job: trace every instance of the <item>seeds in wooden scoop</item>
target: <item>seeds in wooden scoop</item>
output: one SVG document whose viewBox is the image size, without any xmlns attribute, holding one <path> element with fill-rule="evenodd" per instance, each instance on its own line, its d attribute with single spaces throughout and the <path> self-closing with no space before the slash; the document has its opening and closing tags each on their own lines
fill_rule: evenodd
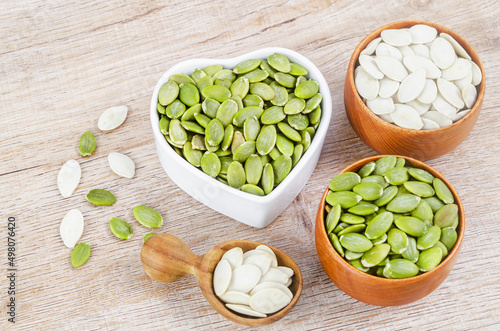
<svg viewBox="0 0 500 331">
<path fill-rule="evenodd" d="M 235 247 L 225 253 L 222 257 L 222 259 L 227 259 L 230 264 L 232 268 L 233 269 L 234 269 L 239 266 L 243 263 L 243 252 L 241 248 L 237 247 Z"/>
<path fill-rule="evenodd" d="M 220 296 L 226 292 L 228 288 L 232 278 L 232 269 L 230 264 L 227 259 L 222 259 L 217 265 L 214 271 L 213 280 L 214 291 L 216 295 Z"/>
<path fill-rule="evenodd" d="M 369 109 L 384 120 L 404 128 L 428 130 L 438 129 L 452 124 L 466 115 L 476 102 L 478 92 L 477 87 L 482 81 L 482 71 L 458 42 L 446 33 L 438 34 L 436 29 L 430 26 L 419 24 L 406 29 L 382 31 L 381 36 L 370 43 L 360 54 L 354 76 L 356 88 Z M 398 104 L 411 107 L 417 114 L 408 108 L 400 108 Z M 378 89 L 378 95 L 374 94 Z"/>
<path fill-rule="evenodd" d="M 259 312 L 267 314 L 271 314 L 276 312 L 280 310 L 290 303 L 291 299 L 285 292 L 279 289 L 270 287 L 261 290 L 252 295 L 250 301 L 250 307 L 255 310 Z"/>
<path fill-rule="evenodd" d="M 267 315 L 256 311 L 248 306 L 244 305 L 232 304 L 226 304 L 226 307 L 234 311 L 248 316 L 259 317 L 267 317 Z"/>
</svg>

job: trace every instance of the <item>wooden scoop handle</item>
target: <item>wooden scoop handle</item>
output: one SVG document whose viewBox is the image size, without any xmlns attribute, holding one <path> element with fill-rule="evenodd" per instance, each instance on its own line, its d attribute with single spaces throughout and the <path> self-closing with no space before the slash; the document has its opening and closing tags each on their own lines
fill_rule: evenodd
<svg viewBox="0 0 500 331">
<path fill-rule="evenodd" d="M 188 274 L 195 274 L 200 265 L 202 259 L 193 253 L 188 245 L 178 237 L 168 234 L 162 233 L 153 236 L 146 240 L 141 250 L 141 262 L 146 273 L 154 280 L 161 282 L 173 282 Z"/>
</svg>

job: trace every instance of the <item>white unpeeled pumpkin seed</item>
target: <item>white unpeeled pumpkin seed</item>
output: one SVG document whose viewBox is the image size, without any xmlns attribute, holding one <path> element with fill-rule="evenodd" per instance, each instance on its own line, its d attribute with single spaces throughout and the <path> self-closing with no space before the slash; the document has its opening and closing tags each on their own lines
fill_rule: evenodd
<svg viewBox="0 0 500 331">
<path fill-rule="evenodd" d="M 457 113 L 455 117 L 453 118 L 453 122 L 455 122 L 459 120 L 469 113 L 471 109 L 467 109 L 463 110 Z"/>
<path fill-rule="evenodd" d="M 464 87 L 461 91 L 462 96 L 465 103 L 465 107 L 472 108 L 475 103 L 477 99 L 477 91 L 475 87 L 471 84 L 469 84 Z"/>
<path fill-rule="evenodd" d="M 380 118 L 389 123 L 393 124 L 394 122 L 391 117 L 390 114 L 383 114 L 378 116 L 380 117 Z"/>
<path fill-rule="evenodd" d="M 78 209 L 71 209 L 64 217 L 60 225 L 60 234 L 63 241 L 65 245 L 69 248 L 73 248 L 81 237 L 83 232 L 84 225 L 83 216 Z"/>
<path fill-rule="evenodd" d="M 430 53 L 432 61 L 441 69 L 445 69 L 451 66 L 455 60 L 456 56 L 455 51 L 452 45 L 445 39 L 441 37 L 437 37 L 432 43 L 430 49 Z"/>
<path fill-rule="evenodd" d="M 277 267 L 278 265 L 277 259 L 275 254 L 272 249 L 265 245 L 260 245 L 256 247 L 256 250 L 261 250 L 266 252 L 271 255 L 272 258 L 271 267 Z"/>
<path fill-rule="evenodd" d="M 227 260 L 223 258 L 217 265 L 214 271 L 213 278 L 213 284 L 215 295 L 219 296 L 223 294 L 227 291 L 232 279 L 232 271 L 231 266 Z"/>
<path fill-rule="evenodd" d="M 271 282 L 263 282 L 265 283 L 258 284 L 250 293 L 250 295 L 253 295 L 258 292 L 266 288 L 275 288 L 280 290 L 284 292 L 290 299 L 294 298 L 292 293 L 287 286 L 284 285 L 279 283 Z"/>
<path fill-rule="evenodd" d="M 440 93 L 446 101 L 454 107 L 460 109 L 464 107 L 464 101 L 461 93 L 457 86 L 447 80 L 442 78 L 437 78 L 437 86 Z"/>
<path fill-rule="evenodd" d="M 410 55 L 415 55 L 414 51 L 408 46 L 404 45 L 406 46 L 402 46 L 398 47 L 403 57 L 403 58 Z"/>
<path fill-rule="evenodd" d="M 439 129 L 439 125 L 435 122 L 429 119 L 425 118 L 421 118 L 424 125 L 422 128 L 424 130 L 428 130 Z"/>
<path fill-rule="evenodd" d="M 358 92 L 362 97 L 368 99 L 366 100 L 371 100 L 376 98 L 379 92 L 379 81 L 372 76 L 367 73 L 361 66 L 355 77 L 355 84 Z"/>
<path fill-rule="evenodd" d="M 418 100 L 413 100 L 407 103 L 406 104 L 416 110 L 419 115 L 421 115 L 428 111 L 430 109 L 431 105 L 430 103 L 423 103 Z"/>
<path fill-rule="evenodd" d="M 461 58 L 457 58 L 451 66 L 447 68 L 442 70 L 442 74 L 441 78 L 451 81 L 461 79 L 465 77 L 472 70 L 471 66 L 471 61 Z"/>
<path fill-rule="evenodd" d="M 430 58 L 430 51 L 428 47 L 424 45 L 417 44 L 412 45 L 414 44 L 410 45 L 410 47 L 413 51 L 415 56 L 416 55 L 431 59 Z"/>
<path fill-rule="evenodd" d="M 382 98 L 389 98 L 393 96 L 398 90 L 400 85 L 400 83 L 391 79 L 387 77 L 385 77 L 380 80 L 379 95 Z"/>
<path fill-rule="evenodd" d="M 274 288 L 266 288 L 251 296 L 250 303 L 250 307 L 255 310 L 262 313 L 267 314 L 271 314 L 276 312 L 280 310 L 286 306 L 291 302 L 291 298 L 284 292 L 278 289 Z"/>
<path fill-rule="evenodd" d="M 278 266 L 277 269 L 281 271 L 287 275 L 288 277 L 292 277 L 294 274 L 294 273 L 293 269 L 292 269 L 288 267 L 282 266 Z"/>
<path fill-rule="evenodd" d="M 268 282 L 274 282 L 282 284 L 286 284 L 289 278 L 284 272 L 276 268 L 270 268 L 266 274 L 262 276 L 259 282 L 259 283 Z"/>
<path fill-rule="evenodd" d="M 439 112 L 434 110 L 430 110 L 422 115 L 421 116 L 423 120 L 425 118 L 431 120 L 438 124 L 440 128 L 448 126 L 452 124 L 452 120 Z"/>
<path fill-rule="evenodd" d="M 362 55 L 372 55 L 375 51 L 378 45 L 381 41 L 381 37 L 378 37 L 373 40 L 366 46 L 364 50 L 359 53 Z"/>
<path fill-rule="evenodd" d="M 431 110 L 436 110 L 447 117 L 451 119 L 455 116 L 457 110 L 454 106 L 449 103 L 438 93 L 438 94 L 432 104 Z"/>
<path fill-rule="evenodd" d="M 472 76 L 473 78 L 472 69 L 464 78 L 457 80 L 456 79 L 453 83 L 461 90 L 466 86 L 470 84 L 472 84 Z"/>
<path fill-rule="evenodd" d="M 243 261 L 243 252 L 241 248 L 239 247 L 235 247 L 225 252 L 221 259 L 226 259 L 229 263 L 231 265 L 232 269 L 234 269 L 239 266 L 242 265 Z"/>
<path fill-rule="evenodd" d="M 425 104 L 430 104 L 433 102 L 437 95 L 437 88 L 436 84 L 433 80 L 427 79 L 426 79 L 424 87 L 421 93 L 420 94 L 417 98 L 418 101 Z"/>
<path fill-rule="evenodd" d="M 404 104 L 395 104 L 395 109 L 390 115 L 395 124 L 401 127 L 409 129 L 414 129 L 418 130 L 422 128 L 423 124 L 419 114 L 416 110 L 409 106 Z"/>
<path fill-rule="evenodd" d="M 394 111 L 394 103 L 392 98 L 384 98 L 378 97 L 374 99 L 366 101 L 366 104 L 371 111 L 377 115 L 388 114 Z"/>
<path fill-rule="evenodd" d="M 409 74 L 402 62 L 393 57 L 387 56 L 378 56 L 375 60 L 380 70 L 388 77 L 396 81 L 401 82 Z"/>
<path fill-rule="evenodd" d="M 426 78 L 431 79 L 435 79 L 441 77 L 441 71 L 432 61 L 432 60 L 422 56 L 416 55 L 404 57 L 403 62 L 406 68 L 413 72 L 423 67 L 426 71 Z"/>
<path fill-rule="evenodd" d="M 420 95 L 423 90 L 426 83 L 426 71 L 422 68 L 421 68 L 410 74 L 401 82 L 400 87 L 398 93 L 398 100 L 402 103 L 406 103 L 411 101 L 415 99 Z"/>
<path fill-rule="evenodd" d="M 244 293 L 248 292 L 255 287 L 261 278 L 262 273 L 258 267 L 252 264 L 243 264 L 233 270 L 231 280 L 227 289 L 229 291 L 236 291 Z"/>
<path fill-rule="evenodd" d="M 262 251 L 262 254 L 255 254 L 247 257 L 243 260 L 243 264 L 252 264 L 256 266 L 260 269 L 261 273 L 261 274 L 265 274 L 269 269 L 271 267 L 272 257 L 266 252 Z"/>
<path fill-rule="evenodd" d="M 61 168 L 58 174 L 57 182 L 59 190 L 64 199 L 70 197 L 78 185 L 80 181 L 81 177 L 81 168 L 79 164 L 76 160 L 68 160 Z"/>
<path fill-rule="evenodd" d="M 463 58 L 470 60 L 471 60 L 471 57 L 470 56 L 460 44 L 451 36 L 450 35 L 443 32 L 441 34 L 440 32 L 440 37 L 447 40 L 452 46 L 457 54 Z"/>
<path fill-rule="evenodd" d="M 384 75 L 379 69 L 373 57 L 366 55 L 360 55 L 359 60 L 359 62 L 361 66 L 366 72 L 367 73 L 376 79 L 381 80 L 384 76 Z"/>
<path fill-rule="evenodd" d="M 471 61 L 472 79 L 472 84 L 475 86 L 479 85 L 481 83 L 482 79 L 482 73 L 478 65 L 475 63 Z"/>
<path fill-rule="evenodd" d="M 227 291 L 218 297 L 226 303 L 235 304 L 249 305 L 250 301 L 250 295 L 243 293 L 235 291 Z"/>
<path fill-rule="evenodd" d="M 134 161 L 125 155 L 120 153 L 113 152 L 108 155 L 108 162 L 111 169 L 118 175 L 127 178 L 133 178 L 135 174 L 135 165 Z"/>
<path fill-rule="evenodd" d="M 98 128 L 103 131 L 107 131 L 112 130 L 120 126 L 126 119 L 128 110 L 127 106 L 116 106 L 107 109 L 101 114 L 98 120 Z"/>
<path fill-rule="evenodd" d="M 412 43 L 415 44 L 425 44 L 433 41 L 437 35 L 437 30 L 434 28 L 430 26 L 422 24 L 418 24 L 409 28 L 408 32 L 409 32 L 412 38 Z"/>
<path fill-rule="evenodd" d="M 383 30 L 381 33 L 381 37 L 383 41 L 393 46 L 399 46 L 410 45 L 412 42 L 412 36 L 409 31 L 408 31 L 401 29 L 386 29 L 388 30 Z"/>
<path fill-rule="evenodd" d="M 266 317 L 267 315 L 256 311 L 250 307 L 245 305 L 233 304 L 226 304 L 226 307 L 234 311 L 248 316 L 259 317 Z"/>
<path fill-rule="evenodd" d="M 393 57 L 399 60 L 400 62 L 401 60 L 402 62 L 403 56 L 400 50 L 396 47 L 390 45 L 386 43 L 382 42 L 377 46 L 376 51 L 376 56 L 386 56 Z"/>
</svg>

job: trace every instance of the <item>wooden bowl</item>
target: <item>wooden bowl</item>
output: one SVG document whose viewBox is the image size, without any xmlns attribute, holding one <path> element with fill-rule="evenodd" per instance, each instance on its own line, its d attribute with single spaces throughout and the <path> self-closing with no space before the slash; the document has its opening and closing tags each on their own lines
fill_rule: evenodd
<svg viewBox="0 0 500 331">
<path fill-rule="evenodd" d="M 225 305 L 215 294 L 213 288 L 213 271 L 225 252 L 235 247 L 240 247 L 244 252 L 254 249 L 262 243 L 244 240 L 234 240 L 221 243 L 212 248 L 208 253 L 200 257 L 194 254 L 186 243 L 177 237 L 169 234 L 157 234 L 149 238 L 144 244 L 141 251 L 141 259 L 145 272 L 153 279 L 160 282 L 172 282 L 188 274 L 195 274 L 203 295 L 216 311 L 226 318 L 237 323 L 250 326 L 259 326 L 274 323 L 288 314 L 296 304 L 302 291 L 303 281 L 301 271 L 295 262 L 287 255 L 277 248 L 267 245 L 276 254 L 278 265 L 293 268 L 292 282 L 289 288 L 293 294 L 293 299 L 285 308 L 264 318 L 248 317 L 229 310 Z"/>
<path fill-rule="evenodd" d="M 435 158 L 450 152 L 458 146 L 469 134 L 477 121 L 484 98 L 485 88 L 485 73 L 481 62 L 476 52 L 465 39 L 453 31 L 443 26 L 423 21 L 402 21 L 386 25 L 374 31 L 362 40 L 354 51 L 349 63 L 344 88 L 344 101 L 347 116 L 356 134 L 369 146 L 381 154 L 395 154 L 409 156 L 423 161 Z M 434 27 L 440 32 L 444 32 L 452 36 L 468 53 L 481 70 L 482 76 L 482 81 L 479 86 L 477 100 L 470 112 L 461 119 L 447 127 L 433 130 L 417 130 L 401 128 L 383 120 L 373 113 L 363 102 L 356 89 L 354 81 L 354 70 L 357 65 L 360 52 L 374 39 L 380 36 L 381 31 L 388 29 L 397 29 L 410 27 L 417 24 L 424 24 Z"/>
<path fill-rule="evenodd" d="M 325 203 L 329 188 L 325 190 L 318 208 L 315 227 L 315 238 L 317 254 L 324 269 L 331 280 L 344 292 L 355 299 L 369 304 L 381 306 L 395 306 L 408 304 L 424 297 L 432 292 L 444 281 L 451 271 L 458 257 L 464 235 L 465 225 L 465 218 L 463 206 L 458 195 L 449 182 L 437 171 L 424 163 L 412 158 L 404 157 L 408 165 L 426 170 L 436 177 L 441 179 L 450 189 L 459 208 L 459 224 L 457 229 L 458 237 L 456 244 L 445 259 L 435 268 L 425 273 L 413 277 L 402 279 L 390 279 L 374 276 L 363 272 L 353 267 L 337 253 L 330 242 L 325 229 Z M 341 172 L 355 172 L 368 162 L 377 160 L 385 155 L 380 155 L 363 159 L 350 165 Z"/>
</svg>

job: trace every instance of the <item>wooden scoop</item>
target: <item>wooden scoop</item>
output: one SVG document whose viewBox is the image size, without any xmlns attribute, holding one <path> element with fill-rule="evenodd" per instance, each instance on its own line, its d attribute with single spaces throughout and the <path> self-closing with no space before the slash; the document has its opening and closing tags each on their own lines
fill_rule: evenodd
<svg viewBox="0 0 500 331">
<path fill-rule="evenodd" d="M 194 254 L 186 243 L 177 237 L 172 235 L 163 233 L 155 235 L 146 240 L 141 251 L 141 259 L 145 272 L 154 280 L 167 283 L 175 281 L 188 274 L 195 274 L 203 295 L 216 311 L 226 318 L 237 323 L 250 326 L 259 326 L 273 323 L 284 317 L 295 305 L 302 291 L 303 281 L 301 272 L 297 265 L 291 258 L 281 251 L 269 245 L 275 254 L 279 265 L 291 268 L 294 272 L 291 284 L 289 288 L 293 294 L 293 299 L 285 308 L 265 318 L 248 317 L 229 310 L 225 305 L 215 294 L 213 290 L 213 271 L 225 252 L 235 247 L 239 247 L 245 252 L 256 248 L 262 243 L 244 240 L 234 240 L 221 243 L 214 247 L 206 254 L 200 257 Z"/>
</svg>

